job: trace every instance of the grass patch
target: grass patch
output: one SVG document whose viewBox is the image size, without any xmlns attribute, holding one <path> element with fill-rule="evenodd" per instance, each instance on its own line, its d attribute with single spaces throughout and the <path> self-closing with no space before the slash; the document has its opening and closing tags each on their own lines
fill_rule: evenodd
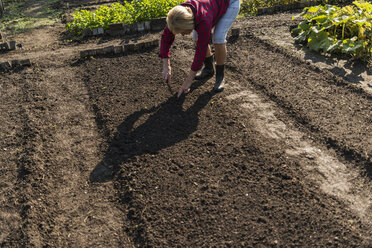
<svg viewBox="0 0 372 248">
<path fill-rule="evenodd" d="M 4 5 L 5 9 L 4 13 L 4 17 L 0 19 L 0 30 L 14 34 L 25 32 L 33 29 L 53 24 L 60 21 L 61 17 L 62 11 L 60 4 L 60 0 L 46 0 L 42 1 L 32 0 L 3 0 Z"/>
</svg>

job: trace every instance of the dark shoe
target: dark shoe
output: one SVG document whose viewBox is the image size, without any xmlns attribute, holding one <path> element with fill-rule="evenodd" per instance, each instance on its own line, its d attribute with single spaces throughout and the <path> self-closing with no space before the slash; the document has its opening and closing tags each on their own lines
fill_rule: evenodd
<svg viewBox="0 0 372 248">
<path fill-rule="evenodd" d="M 213 90 L 216 92 L 220 92 L 224 90 L 225 83 L 224 76 L 224 65 L 216 65 L 216 81 Z"/>
<path fill-rule="evenodd" d="M 212 78 L 214 75 L 214 70 L 212 66 L 212 68 L 208 68 L 204 67 L 202 71 L 197 74 L 196 73 L 195 80 L 200 80 Z"/>
<path fill-rule="evenodd" d="M 205 57 L 204 63 L 204 67 L 202 71 L 198 73 L 195 77 L 195 80 L 209 79 L 209 78 L 213 77 L 214 73 L 214 68 L 213 61 L 214 63 L 213 56 L 211 56 L 206 58 Z"/>
</svg>

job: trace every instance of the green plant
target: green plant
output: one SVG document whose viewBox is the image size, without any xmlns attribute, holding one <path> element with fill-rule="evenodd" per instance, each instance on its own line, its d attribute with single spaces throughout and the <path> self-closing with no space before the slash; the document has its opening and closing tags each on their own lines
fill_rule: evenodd
<svg viewBox="0 0 372 248">
<path fill-rule="evenodd" d="M 108 25 L 112 23 L 124 23 L 128 24 L 147 21 L 156 18 L 166 16 L 169 10 L 183 1 L 181 0 L 135 0 L 131 2 L 125 2 L 124 5 L 119 3 L 115 3 L 110 6 L 100 6 L 96 11 L 92 12 L 84 10 L 79 11 L 75 11 L 73 15 L 74 21 L 66 25 L 66 28 L 71 31 L 75 32 L 79 34 L 85 29 L 89 29 L 101 27 L 107 29 Z"/>
<path fill-rule="evenodd" d="M 130 3 L 126 2 L 125 6 L 130 10 L 130 15 L 132 18 L 132 22 L 141 22 L 150 20 L 155 18 L 162 17 L 166 16 L 169 10 L 175 6 L 183 2 L 184 1 L 176 0 L 167 0 L 169 1 L 163 0 L 136 0 Z"/>
<path fill-rule="evenodd" d="M 295 38 L 296 42 L 306 44 L 311 50 L 318 51 L 325 53 L 344 53 L 366 60 L 370 60 L 372 55 L 372 4 L 364 1 L 353 1 L 354 6 L 350 5 L 343 7 L 339 7 L 331 5 L 322 5 L 305 8 L 303 12 L 293 18 L 303 17 L 305 20 L 301 21 L 297 28 L 292 30 L 292 34 Z"/>
<path fill-rule="evenodd" d="M 256 15 L 257 13 L 257 9 L 259 8 L 270 7 L 274 6 L 291 4 L 303 2 L 300 0 L 242 0 L 241 5 L 241 14 L 248 15 Z M 342 3 L 350 0 L 316 0 L 317 3 L 320 4 L 332 3 L 333 4 Z"/>
</svg>

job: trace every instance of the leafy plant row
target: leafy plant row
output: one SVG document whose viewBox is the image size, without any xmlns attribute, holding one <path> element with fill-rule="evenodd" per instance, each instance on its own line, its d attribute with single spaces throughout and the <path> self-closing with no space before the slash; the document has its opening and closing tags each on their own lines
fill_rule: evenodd
<svg viewBox="0 0 372 248">
<path fill-rule="evenodd" d="M 95 12 L 84 10 L 76 11 L 73 13 L 74 21 L 66 25 L 66 28 L 79 34 L 85 29 L 91 29 L 100 27 L 107 29 L 110 23 L 123 23 L 128 24 L 147 21 L 160 17 L 165 17 L 171 8 L 183 2 L 185 0 L 135 0 L 130 2 L 125 1 L 123 5 L 119 3 L 115 3 L 110 6 L 101 5 Z M 257 8 L 264 7 L 268 7 L 278 5 L 297 3 L 303 0 L 242 0 L 241 14 L 247 14 L 249 15 L 257 13 Z M 316 1 L 321 3 L 325 2 L 343 2 L 348 0 L 318 0 Z"/>
<path fill-rule="evenodd" d="M 318 51 L 325 53 L 345 53 L 364 60 L 370 60 L 372 56 L 372 3 L 361 1 L 354 1 L 352 5 L 348 5 L 344 7 L 339 7 L 331 5 L 322 5 L 304 8 L 303 12 L 293 18 L 303 17 L 304 19 L 292 32 L 297 42 L 306 44 L 311 50 Z"/>
<path fill-rule="evenodd" d="M 241 13 L 247 15 L 253 15 L 257 14 L 257 9 L 260 8 L 267 7 L 271 7 L 281 5 L 293 4 L 302 2 L 304 0 L 242 0 L 241 5 Z M 319 4 L 337 4 L 351 1 L 349 0 L 313 0 L 313 1 L 318 3 Z M 311 0 L 307 0 L 305 1 L 309 1 Z"/>
<path fill-rule="evenodd" d="M 124 5 L 119 3 L 115 3 L 110 6 L 101 5 L 96 11 L 92 12 L 86 10 L 76 11 L 73 13 L 74 21 L 66 25 L 67 29 L 75 32 L 79 34 L 85 29 L 91 29 L 100 27 L 107 29 L 110 23 L 123 23 L 128 24 L 149 21 L 155 18 L 166 16 L 169 10 L 183 1 L 181 0 L 135 0 L 130 2 L 125 2 Z"/>
</svg>

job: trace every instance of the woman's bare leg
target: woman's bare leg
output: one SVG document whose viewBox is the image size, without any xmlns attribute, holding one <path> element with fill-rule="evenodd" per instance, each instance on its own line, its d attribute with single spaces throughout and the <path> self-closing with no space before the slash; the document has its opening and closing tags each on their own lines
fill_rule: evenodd
<svg viewBox="0 0 372 248">
<path fill-rule="evenodd" d="M 208 49 L 207 50 L 206 57 L 208 57 L 212 56 L 211 48 L 209 44 L 208 45 Z"/>
<path fill-rule="evenodd" d="M 214 44 L 215 49 L 215 53 L 216 65 L 224 65 L 226 61 L 227 54 L 226 43 L 222 44 Z"/>
</svg>

